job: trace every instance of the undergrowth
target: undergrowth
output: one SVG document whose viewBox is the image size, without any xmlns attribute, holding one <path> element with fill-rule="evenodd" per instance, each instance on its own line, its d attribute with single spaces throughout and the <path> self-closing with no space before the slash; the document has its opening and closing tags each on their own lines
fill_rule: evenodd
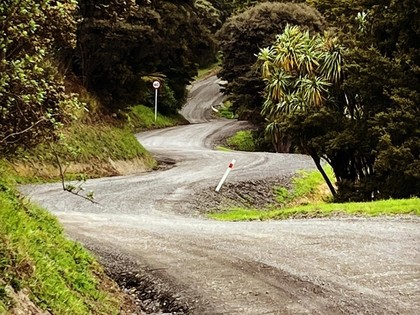
<svg viewBox="0 0 420 315">
<path fill-rule="evenodd" d="M 185 119 L 180 115 L 165 116 L 159 113 L 158 112 L 156 122 L 155 119 L 154 109 L 147 107 L 143 105 L 138 105 L 130 108 L 124 115 L 128 126 L 132 128 L 133 131 L 140 131 L 150 129 L 163 128 L 177 125 L 186 123 Z"/>
<path fill-rule="evenodd" d="M 237 118 L 237 115 L 233 112 L 232 108 L 232 104 L 230 101 L 226 101 L 218 107 L 218 113 L 220 117 L 229 119 L 233 119 Z"/>
<path fill-rule="evenodd" d="M 288 206 L 310 202 L 319 201 L 328 201 L 331 197 L 330 192 L 326 188 L 324 180 L 320 172 L 316 171 L 298 171 L 295 177 L 292 179 L 291 188 L 281 187 L 274 187 L 276 200 L 281 206 Z M 332 168 L 327 165 L 324 169 L 328 177 L 334 182 L 334 174 Z"/>
<path fill-rule="evenodd" d="M 233 136 L 232 136 L 226 139 L 226 142 L 229 148 L 239 151 L 245 151 L 252 152 L 256 151 L 256 149 L 255 140 L 253 135 L 253 131 L 249 130 L 244 130 L 236 132 Z"/>
</svg>

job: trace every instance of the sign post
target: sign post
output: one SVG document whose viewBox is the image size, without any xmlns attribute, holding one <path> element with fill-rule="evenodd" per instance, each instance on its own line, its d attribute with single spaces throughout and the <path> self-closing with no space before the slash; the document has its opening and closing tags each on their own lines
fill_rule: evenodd
<svg viewBox="0 0 420 315">
<path fill-rule="evenodd" d="M 158 90 L 160 86 L 160 82 L 156 80 L 153 83 L 153 87 L 155 90 L 155 122 L 157 119 L 157 106 L 158 94 Z"/>
</svg>

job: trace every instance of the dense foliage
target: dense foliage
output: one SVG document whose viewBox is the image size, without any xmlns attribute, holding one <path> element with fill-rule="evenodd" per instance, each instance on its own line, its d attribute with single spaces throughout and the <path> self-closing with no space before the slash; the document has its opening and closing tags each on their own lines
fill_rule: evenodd
<svg viewBox="0 0 420 315">
<path fill-rule="evenodd" d="M 77 4 L 75 0 L 48 1 L 10 0 L 3 0 L 0 6 L 0 147 L 0 154 L 12 153 L 20 146 L 31 146 L 46 138 L 50 138 L 59 121 L 61 121 L 66 105 L 71 104 L 69 97 L 64 91 L 63 81 L 57 69 L 60 51 L 75 44 L 75 22 L 73 16 Z"/>
<path fill-rule="evenodd" d="M 162 112 L 173 112 L 184 103 L 186 95 L 186 87 L 197 73 L 198 64 L 208 62 L 214 55 L 214 45 L 208 29 L 204 27 L 194 6 L 192 1 L 177 2 L 169 1 L 128 1 L 80 0 L 81 10 L 80 23 L 78 29 L 78 42 L 75 58 L 75 72 L 83 78 L 84 85 L 99 96 L 104 104 L 114 110 L 141 102 L 147 103 L 152 90 L 150 80 L 159 79 L 164 83 L 162 88 L 164 95 L 160 103 Z"/>
<path fill-rule="evenodd" d="M 263 102 L 262 92 L 265 87 L 257 71 L 253 66 L 255 62 L 255 54 L 257 54 L 260 48 L 268 45 L 274 41 L 276 35 L 282 32 L 286 24 L 299 25 L 304 26 L 312 32 L 318 32 L 324 30 L 324 21 L 318 11 L 304 4 L 288 3 L 274 3 L 269 2 L 259 4 L 241 13 L 230 18 L 223 26 L 217 35 L 220 41 L 220 47 L 223 53 L 222 68 L 220 75 L 227 83 L 225 87 L 226 94 L 230 95 L 234 108 L 241 118 L 251 118 L 256 115 L 259 111 Z"/>
<path fill-rule="evenodd" d="M 342 70 L 343 66 L 342 49 L 337 43 L 337 39 L 329 36 L 310 35 L 308 31 L 302 31 L 300 27 L 287 25 L 283 33 L 278 36 L 272 47 L 262 49 L 258 55 L 258 59 L 261 69 L 262 76 L 266 85 L 265 92 L 266 99 L 262 112 L 268 122 L 266 129 L 270 135 L 277 152 L 288 152 L 293 141 L 300 144 L 313 159 L 316 165 L 323 175 L 334 195 L 336 191 L 321 167 L 319 152 L 312 147 L 307 141 L 307 135 L 305 131 L 292 132 L 285 127 L 298 112 L 308 116 L 319 111 L 324 108 L 332 108 L 341 112 L 349 108 L 338 108 L 338 100 L 333 96 L 338 96 L 336 91 L 342 80 Z"/>
<path fill-rule="evenodd" d="M 308 111 L 299 110 L 290 115 L 284 115 L 279 130 L 282 135 L 286 134 L 312 156 L 316 163 L 322 157 L 333 167 L 337 180 L 338 189 L 336 200 L 367 200 L 393 197 L 398 198 L 420 195 L 420 137 L 419 123 L 420 80 L 419 45 L 416 39 L 420 36 L 419 18 L 415 1 L 390 1 L 372 6 L 367 0 L 352 1 L 350 11 L 348 1 L 313 1 L 336 27 L 337 34 L 346 48 L 342 55 L 345 60 L 343 82 L 335 89 L 328 91 L 326 106 Z M 352 16 L 347 15 L 348 12 L 353 12 Z"/>
</svg>

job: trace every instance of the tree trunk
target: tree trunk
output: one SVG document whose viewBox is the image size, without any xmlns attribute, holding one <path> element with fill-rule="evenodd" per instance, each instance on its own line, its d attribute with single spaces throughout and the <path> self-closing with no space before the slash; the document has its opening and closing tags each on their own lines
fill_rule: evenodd
<svg viewBox="0 0 420 315">
<path fill-rule="evenodd" d="M 335 189 L 333 185 L 327 175 L 323 169 L 321 165 L 319 156 L 318 155 L 314 153 L 310 153 L 310 155 L 314 161 L 317 168 L 323 177 L 329 188 L 334 198 L 335 198 L 337 194 Z"/>
</svg>

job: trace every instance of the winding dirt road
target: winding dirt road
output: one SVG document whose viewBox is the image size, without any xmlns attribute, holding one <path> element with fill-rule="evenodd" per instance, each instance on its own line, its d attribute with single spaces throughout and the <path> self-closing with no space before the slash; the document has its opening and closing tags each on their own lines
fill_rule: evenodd
<svg viewBox="0 0 420 315">
<path fill-rule="evenodd" d="M 189 310 L 184 313 L 200 314 L 416 314 L 420 309 L 420 220 L 416 217 L 372 218 L 342 218 L 230 223 L 213 221 L 196 215 L 189 199 L 198 192 L 215 186 L 231 160 L 235 158 L 238 162 L 228 178 L 229 182 L 288 175 L 301 168 L 314 168 L 311 161 L 307 156 L 263 153 L 221 152 L 212 150 L 212 144 L 225 135 L 245 126 L 240 122 L 225 120 L 210 121 L 209 108 L 220 101 L 216 77 L 211 77 L 194 85 L 191 89 L 191 99 L 182 114 L 194 124 L 142 133 L 137 136 L 143 145 L 161 160 L 174 163 L 174 167 L 156 172 L 136 175 L 90 180 L 85 188 L 95 190 L 99 206 L 62 191 L 59 184 L 24 186 L 22 190 L 57 216 L 72 238 L 79 240 L 97 252 L 106 261 L 113 255 L 123 257 L 122 261 L 133 261 L 146 270 L 153 270 L 154 277 L 167 284 L 180 301 L 188 301 Z"/>
</svg>

